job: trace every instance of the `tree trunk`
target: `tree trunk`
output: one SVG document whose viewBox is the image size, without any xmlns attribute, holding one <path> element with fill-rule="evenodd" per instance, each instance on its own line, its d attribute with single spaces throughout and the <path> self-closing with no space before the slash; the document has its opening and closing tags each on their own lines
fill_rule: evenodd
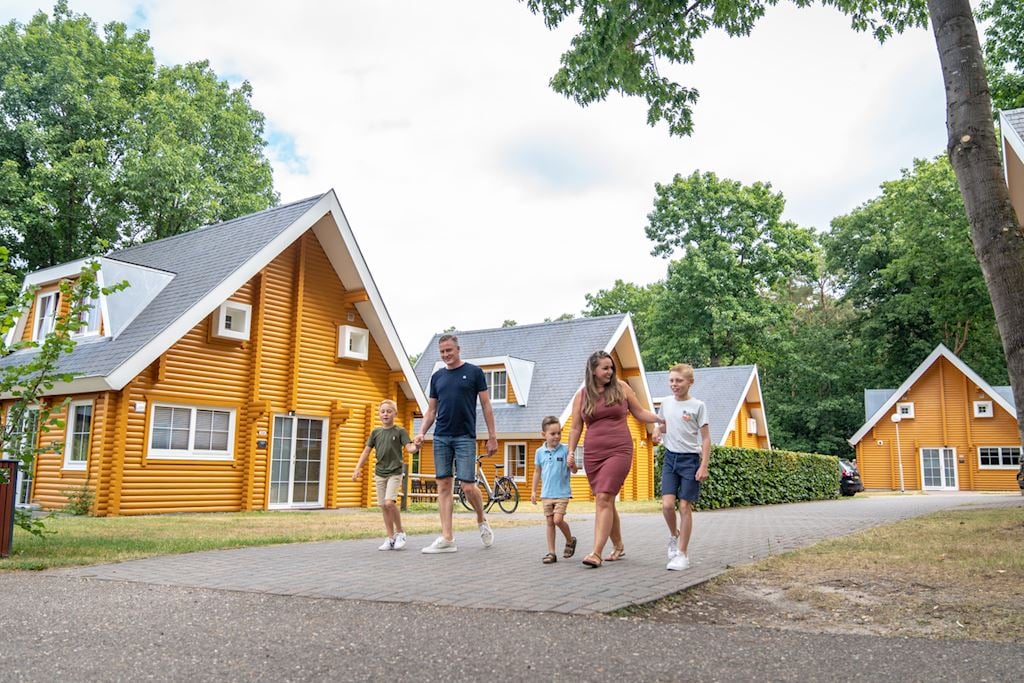
<svg viewBox="0 0 1024 683">
<path fill-rule="evenodd" d="M 972 242 L 988 288 L 1001 337 L 1016 406 L 1019 436 L 1024 444 L 1024 236 L 1013 209 L 1005 182 L 993 120 L 991 102 L 977 28 L 968 0 L 928 0 L 928 8 L 938 50 L 947 100 L 948 154 L 963 196 L 972 234 Z"/>
</svg>

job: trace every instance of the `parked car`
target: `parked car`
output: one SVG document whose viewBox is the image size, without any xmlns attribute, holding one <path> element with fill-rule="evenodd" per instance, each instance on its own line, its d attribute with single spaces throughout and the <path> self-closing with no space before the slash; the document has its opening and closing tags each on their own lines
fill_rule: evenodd
<svg viewBox="0 0 1024 683">
<path fill-rule="evenodd" d="M 855 493 L 864 491 L 864 487 L 858 470 L 852 462 L 844 460 L 839 460 L 841 476 L 840 483 L 840 491 L 843 496 L 853 496 Z"/>
</svg>

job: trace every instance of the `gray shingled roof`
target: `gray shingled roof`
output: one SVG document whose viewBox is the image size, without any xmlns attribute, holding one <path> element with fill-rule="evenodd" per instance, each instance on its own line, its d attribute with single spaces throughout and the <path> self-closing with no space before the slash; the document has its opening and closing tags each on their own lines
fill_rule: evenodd
<svg viewBox="0 0 1024 683">
<path fill-rule="evenodd" d="M 113 252 L 107 258 L 158 269 L 175 274 L 174 278 L 116 339 L 102 338 L 80 342 L 72 353 L 62 359 L 61 370 L 73 372 L 85 377 L 105 377 L 114 371 L 238 269 L 322 198 L 323 194 L 228 221 L 203 227 L 187 233 Z M 24 362 L 28 354 L 17 353 L 0 360 L 0 366 Z"/>
<path fill-rule="evenodd" d="M 1007 121 L 1022 139 L 1024 139 L 1024 108 L 1014 109 L 1016 110 L 1003 111 L 1002 114 L 1003 118 Z"/>
<path fill-rule="evenodd" d="M 498 433 L 540 433 L 541 420 L 548 415 L 562 416 L 574 393 L 583 383 L 586 361 L 595 350 L 607 348 L 626 315 L 615 315 L 474 331 L 457 331 L 462 359 L 470 362 L 475 358 L 488 358 L 505 355 L 535 362 L 533 377 L 527 405 L 493 403 L 496 427 Z M 417 379 L 426 392 L 435 363 L 440 360 L 437 345 L 440 335 L 434 335 L 415 365 Z M 486 427 L 478 407 L 477 426 L 478 437 L 486 437 Z"/>
<path fill-rule="evenodd" d="M 721 444 L 732 425 L 732 419 L 740 402 L 744 400 L 745 390 L 752 374 L 756 368 L 754 365 L 694 368 L 694 383 L 690 395 L 703 401 L 707 408 L 712 444 Z M 656 404 L 660 404 L 662 399 L 672 395 L 668 382 L 669 371 L 647 372 L 646 376 L 651 395 Z"/>
</svg>

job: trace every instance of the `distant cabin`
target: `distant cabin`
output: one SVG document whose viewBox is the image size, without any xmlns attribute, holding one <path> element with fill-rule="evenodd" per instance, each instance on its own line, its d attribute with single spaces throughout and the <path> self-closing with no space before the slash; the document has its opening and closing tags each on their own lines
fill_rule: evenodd
<svg viewBox="0 0 1024 683">
<path fill-rule="evenodd" d="M 771 444 L 757 365 L 694 368 L 695 381 L 690 391 L 691 396 L 700 399 L 706 404 L 712 444 L 745 448 L 770 449 Z M 668 381 L 669 371 L 646 372 L 647 381 L 655 405 L 659 407 L 665 399 L 672 396 Z"/>
<path fill-rule="evenodd" d="M 1010 387 L 990 385 L 941 343 L 896 389 L 866 389 L 864 395 L 866 422 L 848 441 L 856 450 L 857 465 L 866 489 L 897 490 L 903 490 L 968 491 L 1017 490 L 1015 475 L 1022 459 L 1015 405 Z"/>
<path fill-rule="evenodd" d="M 523 493 L 528 493 L 534 470 L 534 455 L 542 443 L 541 422 L 548 414 L 558 417 L 563 428 L 562 443 L 568 443 L 573 398 L 584 382 L 587 360 L 594 351 L 603 350 L 612 355 L 620 379 L 630 384 L 644 408 L 653 409 L 631 319 L 627 314 L 501 328 L 455 332 L 459 339 L 462 360 L 480 366 L 486 375 L 495 418 L 499 449 L 495 456 L 484 460 L 488 481 L 493 479 L 495 464 L 503 465 L 503 471 L 517 481 Z M 627 419 L 634 444 L 634 463 L 620 494 L 623 500 L 648 500 L 654 496 L 653 449 L 646 427 L 629 415 Z M 437 349 L 439 335 L 435 335 L 415 364 L 416 376 L 428 396 L 430 376 L 442 366 Z M 585 473 L 586 453 L 581 439 L 576 458 L 584 466 L 571 480 L 574 499 L 593 500 Z M 434 473 L 432 435 L 428 435 L 426 444 L 414 461 L 413 475 L 430 479 Z M 478 453 L 486 453 L 486 425 L 478 406 L 477 417 Z"/>
<path fill-rule="evenodd" d="M 43 454 L 19 482 L 20 501 L 51 509 L 65 505 L 67 492 L 83 486 L 93 492 L 95 515 L 132 515 L 152 513 L 355 507 L 373 504 L 372 476 L 353 483 L 350 475 L 376 419 L 378 403 L 387 397 L 398 402 L 400 423 L 411 429 L 414 414 L 425 408 L 423 393 L 333 190 L 324 194 L 176 236 L 113 252 L 99 259 L 101 285 L 127 280 L 131 288 L 95 300 L 75 350 L 63 360 L 61 369 L 77 374 L 72 382 L 60 384 L 44 399 L 55 406 L 71 399 L 61 416 L 67 427 L 40 433 L 29 418 L 24 426 L 38 443 L 63 443 L 57 451 Z M 77 277 L 83 260 L 30 273 L 24 285 L 39 288 L 32 306 L 21 316 L 9 339 L 41 339 L 53 327 L 55 312 L 69 308 L 57 290 L 61 279 Z M 26 362 L 36 350 L 23 350 L 0 360 L 3 367 Z"/>
</svg>

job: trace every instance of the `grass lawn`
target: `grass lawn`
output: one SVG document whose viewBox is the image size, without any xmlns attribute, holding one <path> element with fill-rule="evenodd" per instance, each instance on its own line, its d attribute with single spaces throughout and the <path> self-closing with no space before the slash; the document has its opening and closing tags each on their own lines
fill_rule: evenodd
<svg viewBox="0 0 1024 683">
<path fill-rule="evenodd" d="M 1024 508 L 994 508 L 990 509 L 948 511 L 870 529 L 732 570 L 702 585 L 657 602 L 623 611 L 628 616 L 659 621 L 756 626 L 805 631 L 1024 642 Z"/>
</svg>

